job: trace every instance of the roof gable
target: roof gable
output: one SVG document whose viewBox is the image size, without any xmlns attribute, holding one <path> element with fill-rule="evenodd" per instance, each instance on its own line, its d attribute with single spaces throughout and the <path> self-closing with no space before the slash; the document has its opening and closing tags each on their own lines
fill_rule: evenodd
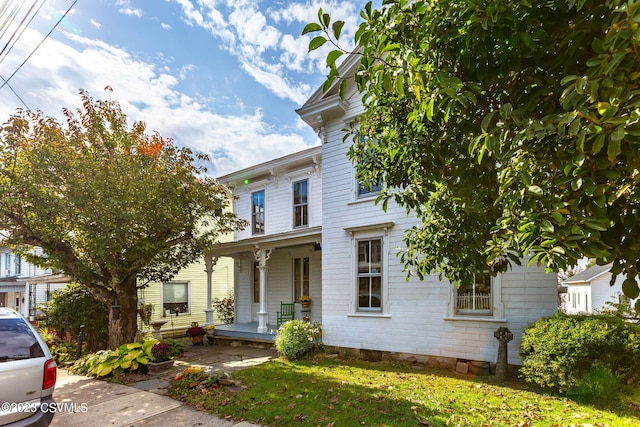
<svg viewBox="0 0 640 427">
<path fill-rule="evenodd" d="M 590 282 L 602 275 L 608 273 L 611 269 L 612 263 L 604 265 L 597 265 L 590 267 L 583 271 L 578 273 L 564 281 L 561 283 L 564 285 L 576 283 L 583 283 Z"/>
</svg>

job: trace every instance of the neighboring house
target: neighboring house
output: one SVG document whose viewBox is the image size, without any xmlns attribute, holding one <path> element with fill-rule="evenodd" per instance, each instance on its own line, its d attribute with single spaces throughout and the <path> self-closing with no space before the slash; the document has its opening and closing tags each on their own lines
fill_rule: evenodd
<svg viewBox="0 0 640 427">
<path fill-rule="evenodd" d="M 397 254 L 398 248 L 405 246 L 402 240 L 405 230 L 416 224 L 416 217 L 406 215 L 405 209 L 390 202 L 386 212 L 373 203 L 379 188 L 365 189 L 356 181 L 354 168 L 346 155 L 349 145 L 343 141 L 345 125 L 363 111 L 360 97 L 351 79 L 347 79 L 348 84 L 344 101 L 338 97 L 338 82 L 324 94 L 319 89 L 296 113 L 320 135 L 322 146 L 322 217 L 321 226 L 322 270 L 315 273 L 312 291 L 312 318 L 323 323 L 323 343 L 362 352 L 392 352 L 404 357 L 416 357 L 427 362 L 453 364 L 460 360 L 496 362 L 498 345 L 493 332 L 500 327 L 508 327 L 515 337 L 508 347 L 509 363 L 520 364 L 518 353 L 523 329 L 541 317 L 552 315 L 557 312 L 557 276 L 544 273 L 544 268 L 517 266 L 494 278 L 482 276 L 474 283 L 463 284 L 459 289 L 433 275 L 420 280 L 413 276 L 408 282 Z M 278 263 L 289 270 L 269 266 L 269 274 L 281 273 L 281 278 L 267 281 L 267 305 L 263 307 L 271 323 L 279 301 L 289 300 L 293 295 L 292 279 L 293 259 L 309 255 L 314 272 L 319 258 L 311 248 L 320 231 L 320 220 L 309 225 L 318 228 L 317 234 L 307 242 L 304 250 L 276 249 L 271 255 L 271 259 L 283 251 L 287 256 Z M 247 219 L 247 199 L 258 191 L 265 191 L 267 223 L 265 241 L 257 242 L 259 248 L 264 248 L 272 231 L 269 227 L 269 216 L 292 210 L 291 183 L 301 178 L 281 179 L 269 180 L 268 165 L 259 165 L 265 172 L 265 186 L 247 188 L 242 210 L 235 212 Z M 249 276 L 256 261 L 264 259 L 259 250 L 253 259 L 249 236 L 243 236 L 247 241 L 247 253 L 239 269 Z M 342 64 L 340 76 L 354 75 L 359 57 L 354 55 Z M 290 195 L 283 200 L 269 198 L 269 189 L 279 187 Z M 283 225 L 291 225 L 291 214 L 283 218 Z M 247 293 L 246 284 L 238 282 L 238 290 Z M 310 177 L 320 180 L 313 172 Z M 312 210 L 321 209 L 311 205 Z"/>
<path fill-rule="evenodd" d="M 162 283 L 153 282 L 138 291 L 139 305 L 149 304 L 153 305 L 151 321 L 166 322 L 161 328 L 163 335 L 184 335 L 184 332 L 194 321 L 201 325 L 216 323 L 212 315 L 208 321 L 206 311 L 209 307 L 206 301 L 213 301 L 213 299 L 223 297 L 233 292 L 233 261 L 229 259 L 222 259 L 210 268 L 211 274 L 211 295 L 208 294 L 207 264 L 203 258 L 180 271 L 172 280 Z M 140 320 L 139 330 L 147 329 Z"/>
<path fill-rule="evenodd" d="M 276 327 L 276 315 L 281 303 L 296 303 L 297 318 L 307 316 L 314 320 L 321 321 L 323 308 L 321 227 L 322 215 L 321 147 L 315 147 L 218 178 L 232 192 L 234 213 L 249 222 L 249 226 L 244 230 L 234 233 L 233 240 L 215 246 L 205 258 L 216 259 L 232 259 L 234 264 L 235 315 L 237 325 L 246 325 L 253 332 L 270 336 Z M 303 295 L 311 296 L 311 309 L 303 309 L 298 299 Z M 222 334 L 225 328 L 217 327 L 216 334 Z"/>
<path fill-rule="evenodd" d="M 39 304 L 50 300 L 52 292 L 63 287 L 68 283 L 68 279 L 60 274 L 55 274 L 49 269 L 42 269 L 29 263 L 6 247 L 0 247 L 0 306 L 11 307 L 26 317 L 35 318 L 41 314 L 38 308 Z"/>
<path fill-rule="evenodd" d="M 616 303 L 624 303 L 631 304 L 631 301 L 624 297 L 622 290 L 622 282 L 627 278 L 623 273 L 617 276 L 613 286 L 610 285 L 612 275 L 610 271 L 612 263 L 600 266 L 596 265 L 588 268 L 563 281 L 562 286 L 567 290 L 561 294 L 561 305 L 562 311 L 568 314 L 590 314 L 611 307 L 607 305 L 607 302 Z"/>
</svg>

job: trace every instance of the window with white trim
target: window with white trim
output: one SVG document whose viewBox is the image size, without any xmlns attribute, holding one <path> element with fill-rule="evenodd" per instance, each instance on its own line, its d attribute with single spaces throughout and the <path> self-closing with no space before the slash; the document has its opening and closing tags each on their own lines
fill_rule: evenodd
<svg viewBox="0 0 640 427">
<path fill-rule="evenodd" d="M 456 314 L 462 314 L 485 315 L 491 315 L 493 311 L 492 279 L 489 273 L 484 273 L 476 276 L 474 283 L 462 284 L 457 288 L 456 297 Z"/>
<path fill-rule="evenodd" d="M 294 227 L 308 226 L 308 180 L 293 182 L 293 209 Z"/>
<path fill-rule="evenodd" d="M 162 284 L 163 310 L 169 310 L 172 315 L 187 313 L 190 313 L 189 298 L 189 282 L 166 282 Z"/>
<path fill-rule="evenodd" d="M 357 251 L 358 255 L 357 260 L 357 311 L 371 311 L 378 312 L 382 311 L 383 252 L 382 251 L 382 238 L 357 240 Z"/>
<path fill-rule="evenodd" d="M 252 206 L 251 217 L 252 215 L 252 234 L 264 234 L 265 230 L 265 190 L 254 192 L 251 194 Z"/>
</svg>

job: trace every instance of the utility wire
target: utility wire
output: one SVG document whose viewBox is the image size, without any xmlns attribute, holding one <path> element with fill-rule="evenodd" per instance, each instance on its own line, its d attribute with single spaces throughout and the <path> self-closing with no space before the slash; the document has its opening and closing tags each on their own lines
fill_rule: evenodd
<svg viewBox="0 0 640 427">
<path fill-rule="evenodd" d="M 58 20 L 52 29 L 47 33 L 43 39 L 34 49 L 29 55 L 7 79 L 3 79 L 4 83 L 0 87 L 1 90 L 11 79 L 31 57 L 57 27 L 60 23 L 67 15 L 71 10 L 77 2 L 79 0 L 74 0 L 70 7 L 66 10 L 62 17 Z"/>
<path fill-rule="evenodd" d="M 5 83 L 13 93 L 21 102 L 24 105 L 27 110 L 27 111 L 31 111 L 31 110 L 27 104 L 25 102 L 20 96 L 5 79 L 1 76 L 0 75 L 0 80 L 1 78 L 4 82 L 3 87 Z"/>
<path fill-rule="evenodd" d="M 31 13 L 37 2 L 37 0 L 35 0 L 27 15 L 26 14 L 18 29 L 22 28 L 14 41 L 9 48 L 8 45 L 11 41 L 10 39 L 4 47 L 2 52 L 0 52 L 0 56 L 2 56 L 2 53 L 7 49 L 4 57 L 1 57 L 0 58 L 0 65 L 8 55 L 13 48 L 21 37 L 26 29 L 27 29 L 33 20 L 38 14 L 44 4 L 45 4 L 46 0 L 42 0 L 36 11 L 32 15 Z M 26 19 L 29 14 L 31 14 L 29 21 L 25 24 L 27 25 L 22 25 Z M 11 37 L 12 39 L 16 34 L 17 30 Z"/>
</svg>

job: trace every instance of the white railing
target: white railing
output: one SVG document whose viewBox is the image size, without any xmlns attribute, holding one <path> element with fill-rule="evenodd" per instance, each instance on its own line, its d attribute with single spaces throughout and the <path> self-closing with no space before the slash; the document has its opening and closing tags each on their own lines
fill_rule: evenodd
<svg viewBox="0 0 640 427">
<path fill-rule="evenodd" d="M 457 310 L 491 310 L 491 293 L 475 293 L 475 295 L 472 293 L 468 293 L 464 294 L 457 294 Z"/>
</svg>

